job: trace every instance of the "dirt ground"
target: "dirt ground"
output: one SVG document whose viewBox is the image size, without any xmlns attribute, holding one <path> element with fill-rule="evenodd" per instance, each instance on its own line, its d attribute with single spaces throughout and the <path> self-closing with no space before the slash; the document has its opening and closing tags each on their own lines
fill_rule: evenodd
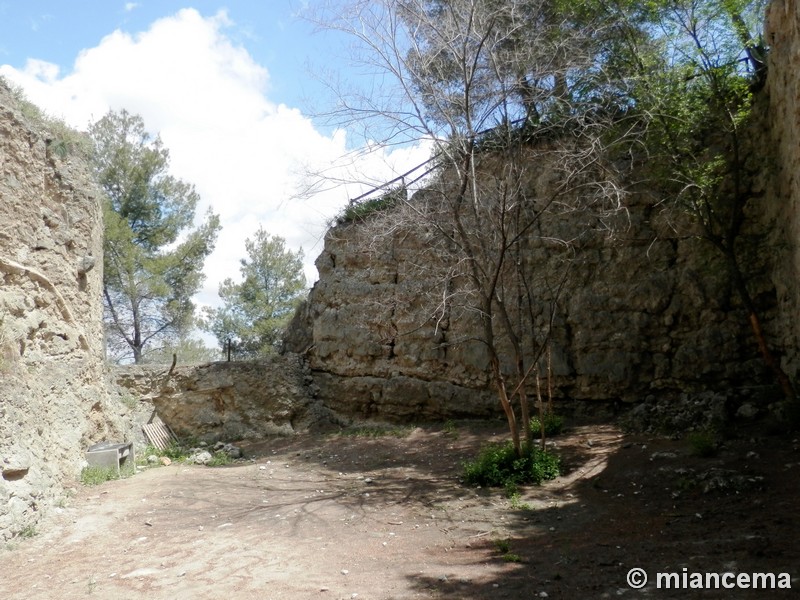
<svg viewBox="0 0 800 600">
<path fill-rule="evenodd" d="M 0 548 L 0 599 L 65 599 L 93 597 L 107 599 L 399 599 L 422 598 L 472 599 L 587 598 L 800 598 L 800 546 L 798 542 L 798 483 L 800 444 L 791 436 L 744 436 L 726 442 L 715 457 L 692 457 L 686 440 L 624 434 L 612 424 L 582 424 L 553 440 L 565 466 L 565 475 L 541 486 L 521 489 L 519 498 L 508 498 L 502 490 L 472 489 L 459 483 L 460 466 L 486 441 L 504 439 L 500 426 L 457 423 L 448 427 L 411 429 L 403 436 L 298 435 L 245 446 L 247 459 L 218 468 L 178 464 L 145 470 L 134 477 L 91 487 L 78 486 L 72 499 L 41 522 L 35 536 Z M 683 590 L 655 588 L 656 572 L 720 572 L 790 574 L 792 590 Z M 630 589 L 625 577 L 634 566 L 644 569 L 651 581 L 641 590 Z"/>
</svg>

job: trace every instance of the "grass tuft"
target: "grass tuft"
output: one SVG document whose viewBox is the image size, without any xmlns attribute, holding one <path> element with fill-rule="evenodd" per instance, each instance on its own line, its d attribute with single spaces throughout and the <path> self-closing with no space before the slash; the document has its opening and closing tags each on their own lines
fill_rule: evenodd
<svg viewBox="0 0 800 600">
<path fill-rule="evenodd" d="M 693 456 L 702 457 L 709 457 L 714 456 L 717 452 L 717 436 L 715 432 L 706 430 L 692 432 L 687 435 L 687 440 L 690 448 L 690 452 Z"/>
<path fill-rule="evenodd" d="M 115 468 L 94 466 L 87 466 L 82 470 L 80 478 L 82 484 L 86 486 L 92 486 L 99 485 L 108 481 L 120 479 L 121 475 Z"/>
<path fill-rule="evenodd" d="M 409 436 L 415 427 L 411 426 L 366 425 L 360 425 L 356 426 L 351 426 L 343 429 L 334 435 L 345 437 L 367 437 L 371 438 L 384 437 L 394 437 L 401 438 Z"/>
<path fill-rule="evenodd" d="M 515 553 L 511 552 L 511 544 L 509 539 L 499 539 L 494 541 L 494 545 L 500 554 L 502 559 L 507 562 L 516 562 L 514 563 L 522 562 L 521 556 Z"/>
<path fill-rule="evenodd" d="M 215 467 L 224 466 L 229 464 L 233 462 L 233 460 L 227 452 L 223 451 L 216 451 L 212 456 L 211 460 L 207 466 L 211 467 Z"/>
<path fill-rule="evenodd" d="M 563 430 L 564 426 L 564 419 L 562 416 L 551 413 L 547 413 L 544 417 L 545 435 L 549 437 L 560 434 Z M 541 435 L 541 420 L 535 415 L 530 421 L 529 426 L 532 433 L 536 436 Z"/>
<path fill-rule="evenodd" d="M 400 186 L 390 189 L 383 195 L 356 203 L 350 203 L 336 219 L 337 224 L 351 223 L 357 221 L 362 221 L 371 215 L 391 209 L 401 201 L 405 199 L 407 193 L 405 187 Z"/>
<path fill-rule="evenodd" d="M 38 534 L 34 525 L 29 525 L 24 528 L 18 533 L 18 537 L 26 539 L 30 539 Z"/>
</svg>

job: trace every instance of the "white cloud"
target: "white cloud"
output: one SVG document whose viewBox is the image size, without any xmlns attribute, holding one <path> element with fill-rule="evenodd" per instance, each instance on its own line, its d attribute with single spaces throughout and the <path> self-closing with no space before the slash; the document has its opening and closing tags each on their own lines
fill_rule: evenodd
<svg viewBox="0 0 800 600">
<path fill-rule="evenodd" d="M 136 2 L 128 2 L 124 4 L 124 9 L 126 12 L 130 12 L 134 10 L 140 6 L 140 4 Z"/>
<path fill-rule="evenodd" d="M 104 37 L 97 46 L 81 51 L 70 73 L 62 75 L 57 66 L 31 58 L 22 70 L 0 65 L 0 74 L 22 87 L 30 100 L 52 114 L 81 129 L 107 112 L 124 108 L 143 117 L 149 129 L 160 134 L 171 153 L 173 174 L 195 185 L 202 199 L 199 215 L 209 206 L 220 215 L 223 228 L 215 251 L 206 263 L 207 284 L 198 299 L 201 304 L 217 304 L 217 284 L 226 277 L 238 275 L 239 259 L 245 256 L 244 240 L 262 225 L 267 232 L 283 236 L 291 248 L 303 247 L 306 254 L 306 271 L 310 284 L 317 277 L 313 262 L 322 248 L 320 241 L 328 221 L 348 199 L 343 188 L 321 192 L 306 200 L 292 200 L 299 186 L 299 173 L 304 166 L 319 170 L 333 164 L 346 150 L 346 135 L 339 131 L 328 137 L 317 130 L 311 120 L 295 109 L 269 101 L 269 73 L 265 67 L 256 63 L 249 53 L 226 37 L 226 29 L 234 25 L 224 11 L 205 18 L 193 9 L 183 9 L 175 15 L 155 21 L 147 31 L 133 35 L 118 30 Z M 376 181 L 395 176 L 387 163 L 398 163 L 398 173 L 424 160 L 428 150 L 419 148 L 386 154 L 383 150 L 372 154 L 358 169 L 373 174 Z M 362 189 L 350 188 L 355 196 Z"/>
</svg>

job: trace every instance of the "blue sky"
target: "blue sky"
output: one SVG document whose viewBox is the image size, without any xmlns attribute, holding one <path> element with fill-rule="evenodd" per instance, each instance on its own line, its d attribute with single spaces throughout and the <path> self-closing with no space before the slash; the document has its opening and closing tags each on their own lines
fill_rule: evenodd
<svg viewBox="0 0 800 600">
<path fill-rule="evenodd" d="M 138 2 L 80 0 L 76 1 L 50 0 L 0 1 L 0 62 L 22 69 L 28 59 L 34 58 L 58 65 L 63 73 L 69 71 L 80 51 L 99 43 L 102 38 L 117 29 L 132 33 L 144 31 L 157 19 L 175 14 L 183 8 L 193 8 L 206 17 L 224 11 L 232 21 L 225 34 L 234 42 L 246 48 L 256 61 L 267 68 L 270 74 L 268 92 L 274 101 L 303 109 L 307 108 L 308 100 L 321 90 L 309 73 L 310 64 L 321 65 L 331 54 L 330 43 L 325 35 L 313 31 L 312 25 L 298 17 L 298 12 L 303 10 L 303 3 L 292 0 L 229 0 L 222 2 L 214 0 L 181 1 L 169 0 L 142 0 Z"/>
<path fill-rule="evenodd" d="M 304 6 L 301 0 L 156 0 L 125 1 L 0 0 L 0 75 L 23 90 L 29 100 L 80 130 L 109 111 L 125 109 L 142 116 L 149 130 L 160 134 L 170 153 L 173 174 L 195 185 L 202 199 L 198 214 L 209 208 L 221 216 L 222 231 L 216 248 L 206 263 L 206 285 L 196 301 L 201 305 L 218 305 L 217 286 L 226 277 L 237 279 L 239 260 L 245 256 L 244 240 L 260 228 L 284 238 L 291 249 L 304 249 L 306 275 L 310 285 L 317 278 L 313 262 L 320 252 L 326 225 L 351 198 L 426 160 L 430 151 L 423 145 L 388 149 L 378 148 L 368 156 L 353 159 L 350 152 L 360 144 L 350 132 L 327 126 L 312 117 L 311 105 L 325 106 L 330 98 L 311 74 L 327 68 L 347 77 L 349 73 L 342 39 L 313 33 L 312 25 L 294 17 Z M 347 185 L 335 185 L 305 198 L 299 192 L 309 184 L 309 174 L 324 171 Z"/>
</svg>

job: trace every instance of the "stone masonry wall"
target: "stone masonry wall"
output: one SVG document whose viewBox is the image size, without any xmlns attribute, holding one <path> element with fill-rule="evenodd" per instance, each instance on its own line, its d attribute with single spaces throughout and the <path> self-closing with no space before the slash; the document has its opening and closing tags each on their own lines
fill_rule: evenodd
<svg viewBox="0 0 800 600">
<path fill-rule="evenodd" d="M 635 402 L 713 396 L 730 413 L 746 400 L 764 406 L 779 397 L 757 351 L 748 323 L 717 253 L 683 224 L 676 228 L 661 204 L 644 191 L 629 197 L 630 228 L 620 230 L 613 241 L 596 238 L 576 249 L 567 286 L 558 304 L 552 350 L 556 397 L 565 399 Z M 418 268 L 413 274 L 404 264 L 435 260 L 426 237 L 415 231 L 397 231 L 377 242 L 367 227 L 346 223 L 329 231 L 317 266 L 321 276 L 298 315 L 286 341 L 288 349 L 306 353 L 324 404 L 342 413 L 358 416 L 403 419 L 446 418 L 497 414 L 497 401 L 487 386 L 487 358 L 480 345 L 470 339 L 468 319 L 444 324 L 430 320 L 430 304 L 424 296 L 436 283 L 420 281 Z M 784 367 L 795 381 L 800 373 L 800 171 L 800 1 L 776 0 L 769 8 L 766 39 L 771 48 L 767 89 L 762 92 L 757 109 L 763 113 L 750 138 L 759 164 L 746 210 L 749 220 L 738 246 L 751 292 L 761 308 L 766 334 L 784 359 Z M 546 244 L 531 243 L 527 258 L 541 274 L 564 268 Z"/>
<path fill-rule="evenodd" d="M 219 362 L 201 365 L 178 366 L 171 373 L 168 366 L 130 366 L 116 367 L 112 374 L 118 393 L 132 399 L 143 408 L 141 415 L 146 421 L 155 409 L 159 417 L 181 438 L 195 438 L 204 442 L 229 441 L 258 438 L 274 434 L 290 434 L 312 426 L 325 419 L 313 397 L 310 374 L 303 360 L 297 355 L 288 354 L 255 361 L 231 362 Z"/>
<path fill-rule="evenodd" d="M 770 173 L 769 194 L 771 198 L 769 215 L 776 224 L 770 243 L 776 258 L 773 276 L 779 307 L 779 317 L 774 333 L 782 342 L 785 370 L 795 381 L 800 375 L 800 264 L 800 153 L 800 0 L 774 0 L 769 6 L 766 30 L 766 41 L 770 47 L 767 88 L 769 99 L 768 109 L 767 148 L 773 152 L 774 170 Z"/>
<path fill-rule="evenodd" d="M 85 164 L 72 155 L 62 158 L 51 150 L 52 134 L 25 117 L 12 93 L 0 82 L 0 541 L 32 528 L 43 511 L 64 497 L 65 488 L 75 484 L 83 465 L 86 447 L 107 437 L 119 441 L 128 436 L 126 409 L 109 403 L 105 377 L 101 295 L 102 275 L 102 214 L 98 195 L 90 185 Z"/>
<path fill-rule="evenodd" d="M 730 396 L 769 393 L 770 388 L 744 313 L 736 303 L 723 263 L 711 247 L 687 233 L 676 234 L 653 200 L 644 194 L 631 197 L 628 206 L 631 226 L 610 239 L 602 235 L 589 236 L 572 252 L 566 286 L 558 300 L 552 340 L 553 389 L 556 399 L 636 402 L 715 390 Z M 497 415 L 497 399 L 488 384 L 488 355 L 477 338 L 477 323 L 468 313 L 442 321 L 431 317 L 431 294 L 442 282 L 422 280 L 420 270 L 408 268 L 408 263 L 436 260 L 429 241 L 416 232 L 400 231 L 378 243 L 364 244 L 370 228 L 355 223 L 334 227 L 327 235 L 324 251 L 316 262 L 321 276 L 296 318 L 287 343 L 292 351 L 305 351 L 323 404 L 340 413 L 365 418 L 423 420 Z M 545 239 L 532 239 L 524 254 L 540 290 L 553 290 L 565 267 L 564 254 Z M 752 282 L 769 312 L 772 301 L 767 278 L 754 276 Z M 570 238 L 568 228 L 577 224 L 560 224 L 563 238 Z M 756 256 L 750 271 L 764 270 Z M 552 223 L 541 226 L 548 231 L 559 225 Z"/>
</svg>

